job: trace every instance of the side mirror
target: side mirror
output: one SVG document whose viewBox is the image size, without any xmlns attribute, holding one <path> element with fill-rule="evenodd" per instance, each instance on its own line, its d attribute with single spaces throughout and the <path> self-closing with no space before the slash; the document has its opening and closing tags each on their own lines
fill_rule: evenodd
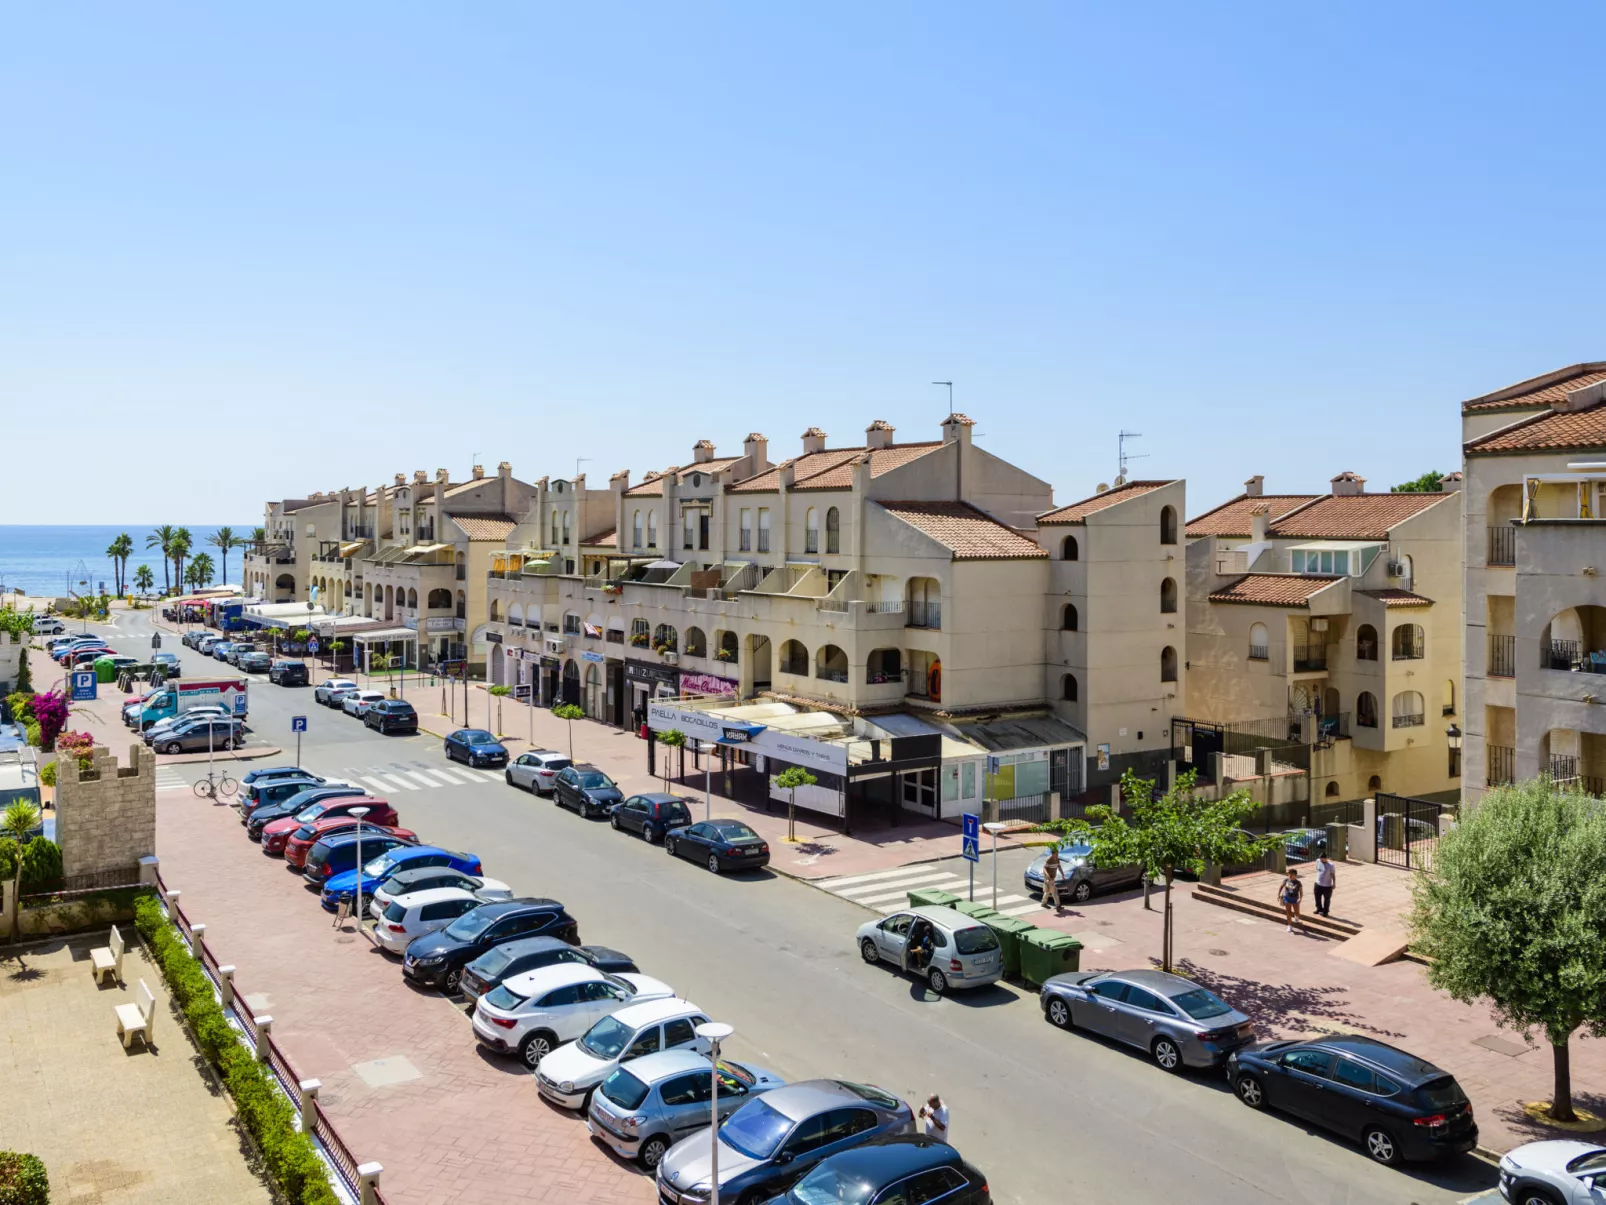
<svg viewBox="0 0 1606 1205">
<path fill-rule="evenodd" d="M 795 1156 L 792 1152 L 783 1150 L 775 1156 L 773 1161 L 776 1166 L 785 1165 L 790 1163 L 794 1160 Z"/>
</svg>

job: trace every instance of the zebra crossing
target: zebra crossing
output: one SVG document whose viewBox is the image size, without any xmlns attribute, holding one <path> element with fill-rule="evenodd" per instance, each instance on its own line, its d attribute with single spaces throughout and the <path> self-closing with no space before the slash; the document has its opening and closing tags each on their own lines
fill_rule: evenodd
<svg viewBox="0 0 1606 1205">
<path fill-rule="evenodd" d="M 191 783 L 185 779 L 176 766 L 165 764 L 158 764 L 155 777 L 155 788 L 156 792 L 175 790 L 191 790 Z"/>
<path fill-rule="evenodd" d="M 361 786 L 380 795 L 410 791 L 504 782 L 502 772 L 481 770 L 458 766 L 441 766 L 415 760 L 410 763 L 396 762 L 378 765 L 344 767 L 330 776 Z"/>
<path fill-rule="evenodd" d="M 921 865 L 906 866 L 894 870 L 814 881 L 814 885 L 842 898 L 882 914 L 888 914 L 908 905 L 908 891 L 919 888 L 943 890 L 965 897 L 969 888 L 969 876 L 943 869 L 941 864 L 928 863 Z M 1041 909 L 1037 901 L 1020 894 L 999 894 L 996 907 L 1002 915 L 1014 917 Z M 991 883 L 976 884 L 976 899 L 991 902 Z"/>
</svg>

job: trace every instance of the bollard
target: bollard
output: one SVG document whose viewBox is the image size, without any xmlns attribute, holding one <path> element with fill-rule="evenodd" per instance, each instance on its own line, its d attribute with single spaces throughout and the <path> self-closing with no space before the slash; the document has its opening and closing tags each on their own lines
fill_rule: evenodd
<svg viewBox="0 0 1606 1205">
<path fill-rule="evenodd" d="M 357 1169 L 359 1180 L 361 1205 L 377 1205 L 379 1180 L 383 1169 L 379 1162 L 370 1162 L 359 1165 Z"/>
<path fill-rule="evenodd" d="M 269 1060 L 269 1053 L 271 1030 L 273 1018 L 269 1015 L 263 1015 L 253 1018 L 257 1036 L 255 1050 L 256 1060 L 260 1063 L 266 1064 Z"/>
<path fill-rule="evenodd" d="M 191 926 L 191 937 L 190 942 L 192 955 L 198 961 L 203 961 L 203 939 L 207 926 L 203 923 L 196 923 Z"/>
<path fill-rule="evenodd" d="M 233 979 L 236 969 L 233 964 L 218 966 L 220 1001 L 220 1006 L 226 1010 L 233 1005 L 234 993 Z"/>
<path fill-rule="evenodd" d="M 311 1134 L 316 1127 L 317 1103 L 318 1095 L 321 1088 L 321 1081 L 315 1078 L 299 1081 L 300 1101 L 300 1114 L 302 1133 Z"/>
</svg>

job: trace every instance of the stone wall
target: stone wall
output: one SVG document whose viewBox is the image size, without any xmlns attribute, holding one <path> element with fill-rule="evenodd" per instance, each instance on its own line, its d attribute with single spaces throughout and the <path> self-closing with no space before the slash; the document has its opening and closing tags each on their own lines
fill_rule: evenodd
<svg viewBox="0 0 1606 1205">
<path fill-rule="evenodd" d="M 143 745 L 132 746 L 128 766 L 120 766 L 113 751 L 95 746 L 91 770 L 81 773 L 76 759 L 57 755 L 56 840 L 62 851 L 64 876 L 70 881 L 76 876 L 135 867 L 141 858 L 155 853 L 155 754 Z"/>
<path fill-rule="evenodd" d="M 9 693 L 14 690 L 22 658 L 26 655 L 27 639 L 15 637 L 10 632 L 0 632 L 0 694 Z"/>
</svg>

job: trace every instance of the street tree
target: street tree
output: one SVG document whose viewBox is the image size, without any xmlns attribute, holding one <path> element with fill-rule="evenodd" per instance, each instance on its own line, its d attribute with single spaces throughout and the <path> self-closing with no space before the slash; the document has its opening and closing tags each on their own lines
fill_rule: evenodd
<svg viewBox="0 0 1606 1205">
<path fill-rule="evenodd" d="M 1417 478 L 1391 487 L 1391 492 L 1398 493 L 1442 493 L 1443 473 L 1430 470 Z"/>
<path fill-rule="evenodd" d="M 498 737 L 503 733 L 503 699 L 512 694 L 513 689 L 510 685 L 499 684 L 488 687 L 488 694 L 497 698 L 497 718 L 496 727 Z"/>
<path fill-rule="evenodd" d="M 173 533 L 171 552 L 173 560 L 175 584 L 181 586 L 184 580 L 184 563 L 188 559 L 193 548 L 193 536 L 186 527 L 177 527 Z"/>
<path fill-rule="evenodd" d="M 173 540 L 176 529 L 173 525 L 165 524 L 156 528 L 147 535 L 145 544 L 147 548 L 159 549 L 163 556 L 164 595 L 169 592 L 170 584 L 169 568 Z"/>
<path fill-rule="evenodd" d="M 1106 804 L 1088 808 L 1086 818 L 1048 822 L 1042 829 L 1078 837 L 1090 845 L 1093 864 L 1107 866 L 1140 865 L 1148 879 L 1161 878 L 1164 888 L 1162 970 L 1171 971 L 1174 959 L 1172 887 L 1177 872 L 1202 874 L 1210 863 L 1219 866 L 1247 862 L 1278 842 L 1279 838 L 1255 839 L 1241 828 L 1257 806 L 1247 789 L 1240 788 L 1220 799 L 1204 799 L 1196 789 L 1196 772 L 1189 771 L 1179 777 L 1172 788 L 1156 799 L 1153 782 L 1127 770 L 1121 779 L 1122 805 L 1119 813 Z"/>
<path fill-rule="evenodd" d="M 687 742 L 686 734 L 678 729 L 668 729 L 656 734 L 656 743 L 671 748 L 683 748 Z M 666 749 L 662 757 L 662 776 L 666 794 L 669 789 L 670 765 L 670 758 Z"/>
<path fill-rule="evenodd" d="M 205 541 L 220 550 L 220 581 L 227 585 L 227 558 L 230 550 L 244 546 L 245 542 L 242 538 L 236 536 L 231 526 L 221 526 Z"/>
<path fill-rule="evenodd" d="M 19 799 L 9 805 L 0 816 L 0 836 L 16 842 L 16 860 L 13 877 L 10 941 L 15 945 L 20 935 L 20 903 L 23 860 L 22 853 L 33 829 L 39 825 L 41 816 L 39 808 L 30 801 Z"/>
<path fill-rule="evenodd" d="M 134 587 L 143 594 L 148 593 L 154 587 L 154 574 L 148 565 L 143 563 L 135 569 L 133 580 Z"/>
<path fill-rule="evenodd" d="M 801 786 L 816 785 L 818 778 L 803 767 L 791 766 L 780 773 L 775 780 L 775 786 L 789 791 L 788 818 L 788 834 L 786 840 L 792 844 L 798 840 L 795 830 L 796 804 L 796 789 Z"/>
<path fill-rule="evenodd" d="M 207 586 L 215 579 L 215 569 L 212 559 L 208 553 L 201 552 L 191 560 L 185 574 L 186 582 L 193 588 L 201 588 Z"/>
<path fill-rule="evenodd" d="M 127 561 L 133 550 L 133 542 L 131 536 L 126 532 L 118 535 L 107 548 L 106 555 L 112 560 L 114 567 L 115 594 L 123 594 L 126 582 Z"/>
<path fill-rule="evenodd" d="M 1547 777 L 1493 789 L 1438 841 L 1431 870 L 1413 884 L 1412 949 L 1428 958 L 1428 982 L 1460 1001 L 1488 1000 L 1500 1024 L 1520 1031 L 1531 1042 L 1530 1029 L 1541 1027 L 1552 1049 L 1554 1081 L 1549 1117 L 1559 1122 L 1574 1122 L 1569 1050 L 1570 1037 L 1579 1031 L 1606 1038 L 1606 826 L 1606 809 L 1599 800 L 1558 786 Z"/>
<path fill-rule="evenodd" d="M 571 763 L 574 759 L 573 735 L 572 730 L 573 721 L 584 718 L 585 714 L 583 709 L 577 705 L 569 703 L 565 703 L 555 706 L 552 710 L 552 714 L 557 718 L 568 722 L 570 758 Z"/>
</svg>

